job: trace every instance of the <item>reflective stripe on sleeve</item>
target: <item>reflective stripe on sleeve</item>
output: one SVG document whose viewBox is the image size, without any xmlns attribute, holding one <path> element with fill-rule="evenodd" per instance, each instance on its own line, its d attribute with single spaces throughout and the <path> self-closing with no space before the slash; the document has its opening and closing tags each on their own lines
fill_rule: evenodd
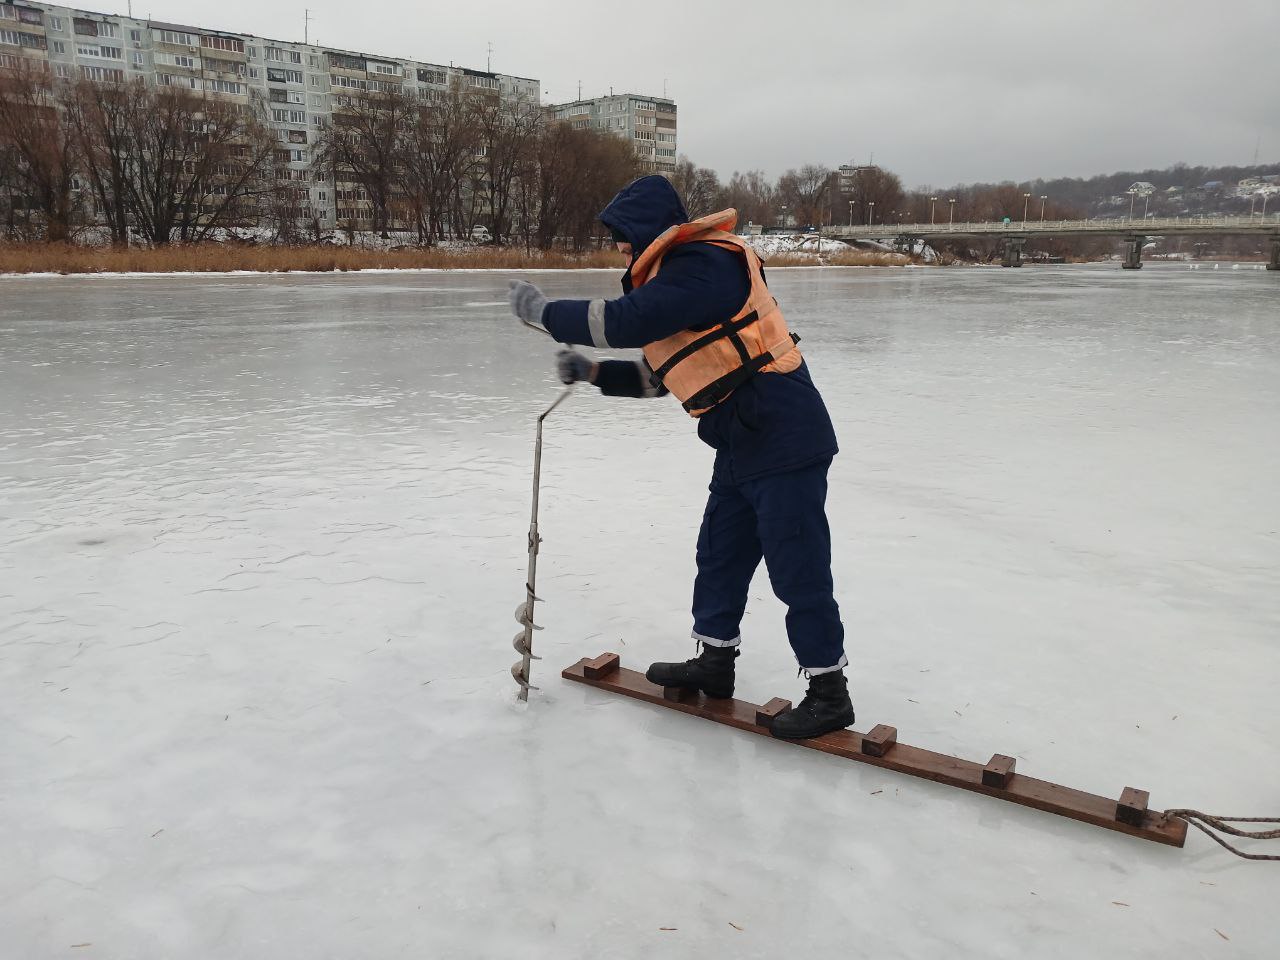
<svg viewBox="0 0 1280 960">
<path fill-rule="evenodd" d="M 605 335 L 605 300 L 597 299 L 589 302 L 587 317 L 588 321 L 588 331 L 591 337 L 593 346 L 601 348 L 610 346 Z"/>
</svg>

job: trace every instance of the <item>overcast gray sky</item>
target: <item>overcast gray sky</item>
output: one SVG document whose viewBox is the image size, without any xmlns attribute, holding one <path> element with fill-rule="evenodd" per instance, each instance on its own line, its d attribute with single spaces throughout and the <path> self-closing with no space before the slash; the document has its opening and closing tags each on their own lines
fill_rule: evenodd
<svg viewBox="0 0 1280 960">
<path fill-rule="evenodd" d="M 304 7 L 311 5 L 313 41 L 357 50 L 483 68 L 492 41 L 494 70 L 540 79 L 546 103 L 562 101 L 606 92 L 667 93 L 678 102 L 680 152 L 722 174 L 757 168 L 772 176 L 804 163 L 877 162 L 900 174 L 909 186 L 1083 175 L 1173 164 L 1250 164 L 1261 136 L 1260 160 L 1280 162 L 1280 0 L 1221 0 L 1215 3 L 1137 0 L 958 0 L 893 4 L 863 0 L 682 0 L 624 4 L 603 0 L 544 3 L 492 0 L 264 3 L 260 0 L 134 0 L 135 15 L 301 41 Z M 125 2 L 90 3 L 79 6 L 123 14 Z"/>
</svg>

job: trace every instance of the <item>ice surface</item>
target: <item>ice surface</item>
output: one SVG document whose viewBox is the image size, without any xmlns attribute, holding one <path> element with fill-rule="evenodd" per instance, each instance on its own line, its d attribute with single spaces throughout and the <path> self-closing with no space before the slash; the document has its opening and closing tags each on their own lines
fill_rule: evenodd
<svg viewBox="0 0 1280 960">
<path fill-rule="evenodd" d="M 555 395 L 550 344 L 506 317 L 502 274 L 0 280 L 0 952 L 7 958 L 776 957 L 822 950 L 849 957 L 1271 957 L 1280 952 L 1274 865 L 1238 862 L 1196 833 L 1180 851 L 772 742 L 560 681 L 558 670 L 582 656 L 615 649 L 629 666 L 692 654 L 687 613 L 695 538 L 711 457 L 671 401 L 612 401 L 583 389 L 548 420 L 544 468 L 538 652 L 532 703 L 514 702 L 511 611 L 523 596 L 533 418 Z M 777 270 L 771 278 L 833 411 L 844 451 L 833 466 L 830 505 L 860 728 L 894 723 L 903 741 L 976 759 L 1007 752 L 1023 773 L 1114 796 L 1127 784 L 1150 790 L 1153 804 L 1237 814 L 1280 812 L 1275 678 L 1280 667 L 1280 339 L 1276 274 L 1105 266 L 1006 270 Z M 761 576 L 753 588 L 738 695 L 755 701 L 800 694 L 778 607 Z M 616 277 L 599 272 L 545 274 L 549 295 L 610 295 Z"/>
</svg>

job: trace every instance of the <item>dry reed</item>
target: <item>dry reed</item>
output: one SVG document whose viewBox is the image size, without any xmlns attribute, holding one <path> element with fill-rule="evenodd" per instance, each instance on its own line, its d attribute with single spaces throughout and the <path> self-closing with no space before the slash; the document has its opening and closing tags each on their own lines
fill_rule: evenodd
<svg viewBox="0 0 1280 960">
<path fill-rule="evenodd" d="M 470 248 L 458 250 L 415 248 L 387 250 L 339 246 L 258 246 L 211 243 L 148 248 L 93 247 L 64 244 L 0 244 L 0 273 L 47 273 L 68 274 L 141 272 L 146 273 L 250 271 L 255 272 L 325 272 L 376 269 L 538 269 L 625 268 L 625 258 L 613 251 L 599 251 L 582 254 L 534 251 L 529 253 L 517 248 Z"/>
<path fill-rule="evenodd" d="M 611 249 L 577 254 L 488 247 L 455 249 L 423 248 L 380 249 L 325 245 L 303 246 L 262 246 L 208 243 L 149 248 L 96 247 L 67 244 L 0 244 L 0 274 L 48 273 L 63 274 L 116 273 L 248 272 L 339 272 L 378 269 L 567 269 L 596 268 L 625 269 L 626 259 Z M 896 253 L 857 250 L 836 252 L 819 258 L 813 253 L 778 253 L 766 260 L 770 268 L 801 266 L 901 266 L 912 258 Z"/>
</svg>

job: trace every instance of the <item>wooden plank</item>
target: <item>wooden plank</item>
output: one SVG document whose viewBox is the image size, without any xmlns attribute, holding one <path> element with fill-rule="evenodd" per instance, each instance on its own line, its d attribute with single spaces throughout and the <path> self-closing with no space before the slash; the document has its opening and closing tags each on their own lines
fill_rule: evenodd
<svg viewBox="0 0 1280 960">
<path fill-rule="evenodd" d="M 846 729 L 807 740 L 776 740 L 758 719 L 776 700 L 763 707 L 736 699 L 691 698 L 676 700 L 664 700 L 663 688 L 648 682 L 641 673 L 620 667 L 620 663 L 599 680 L 587 676 L 588 664 L 597 672 L 602 658 L 585 658 L 562 672 L 563 678 L 768 737 L 780 744 L 792 744 L 1005 800 L 1147 840 L 1179 847 L 1185 845 L 1187 822 L 1145 808 L 1145 798 L 1141 814 L 1132 821 L 1121 819 L 1118 801 L 1020 774 L 1013 776 L 1011 762 L 1008 781 L 1003 787 L 983 783 L 985 765 L 896 742 L 882 757 L 863 752 L 865 735 Z"/>
<path fill-rule="evenodd" d="M 1016 762 L 1014 758 L 996 753 L 984 767 L 982 774 L 982 781 L 985 786 L 1002 789 L 1007 788 L 1014 771 Z"/>
</svg>

